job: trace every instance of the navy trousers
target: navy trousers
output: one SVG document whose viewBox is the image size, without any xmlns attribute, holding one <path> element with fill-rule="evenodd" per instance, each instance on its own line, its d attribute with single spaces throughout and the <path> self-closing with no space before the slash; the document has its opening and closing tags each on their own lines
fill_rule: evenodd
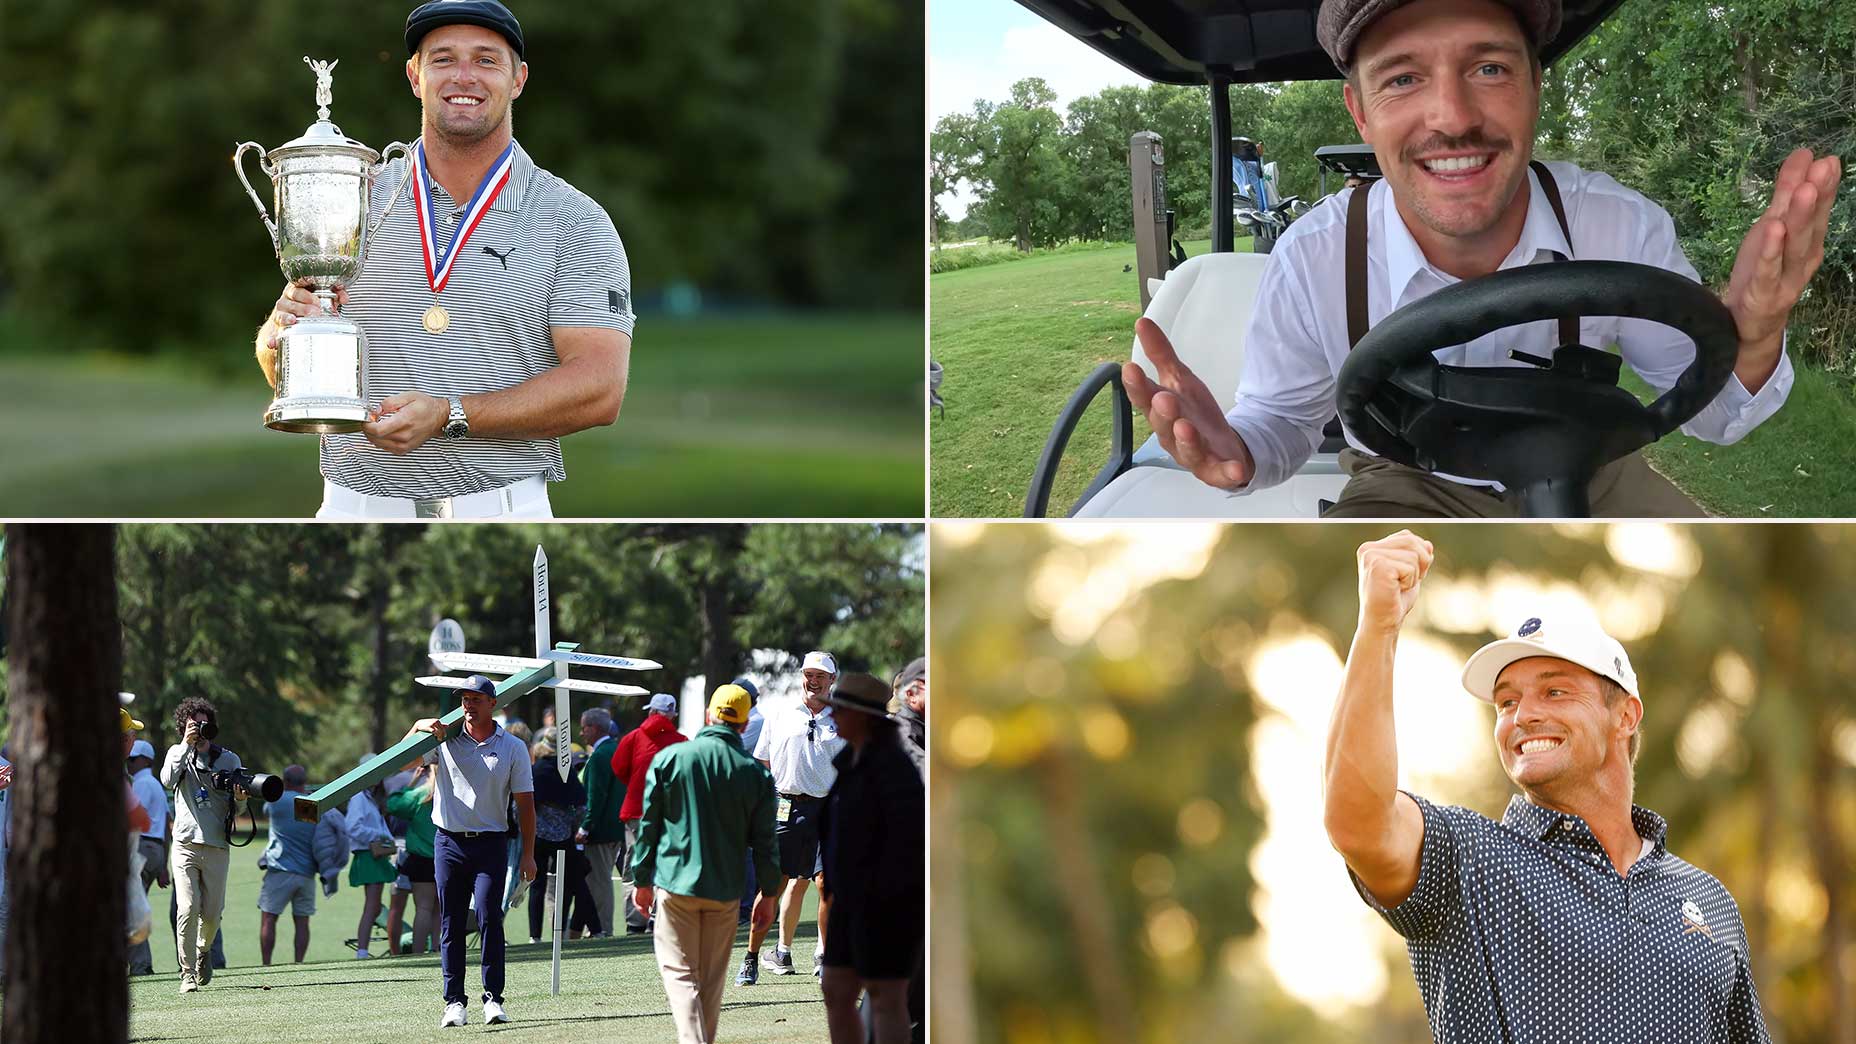
<svg viewBox="0 0 1856 1044">
<path fill-rule="evenodd" d="M 501 903 L 507 871 L 507 833 L 482 834 L 471 839 L 438 831 L 435 838 L 435 878 L 440 906 L 439 941 L 445 1003 L 467 1003 L 464 987 L 467 927 L 471 900 L 475 898 L 481 945 L 482 1000 L 503 1001 L 505 943 Z"/>
</svg>

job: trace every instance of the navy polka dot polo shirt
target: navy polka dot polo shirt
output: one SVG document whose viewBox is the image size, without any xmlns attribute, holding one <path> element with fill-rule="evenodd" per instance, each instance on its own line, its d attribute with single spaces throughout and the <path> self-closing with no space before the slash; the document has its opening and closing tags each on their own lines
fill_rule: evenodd
<svg viewBox="0 0 1856 1044">
<path fill-rule="evenodd" d="M 1385 908 L 1354 879 L 1355 890 L 1408 942 L 1409 957 L 1437 1044 L 1660 1042 L 1769 1042 L 1751 976 L 1743 927 L 1736 903 L 1718 880 L 1666 851 L 1666 822 L 1652 811 L 1632 806 L 1637 834 L 1654 845 L 1621 878 L 1584 820 L 1513 798 L 1500 825 L 1466 808 L 1436 805 L 1414 795 L 1424 820 L 1420 876 L 1413 893 L 1395 908 Z"/>
</svg>

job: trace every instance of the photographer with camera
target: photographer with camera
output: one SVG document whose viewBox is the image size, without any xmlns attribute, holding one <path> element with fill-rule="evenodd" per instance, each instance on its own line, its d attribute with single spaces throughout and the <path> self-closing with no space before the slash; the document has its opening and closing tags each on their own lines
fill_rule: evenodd
<svg viewBox="0 0 1856 1044">
<path fill-rule="evenodd" d="M 181 740 L 167 750 L 160 775 L 163 787 L 173 794 L 174 823 L 170 857 L 170 873 L 178 906 L 176 936 L 182 993 L 193 993 L 212 978 L 211 943 L 219 929 L 229 865 L 229 839 L 234 803 L 245 801 L 245 791 L 231 775 L 242 767 L 239 756 L 214 742 L 218 734 L 216 711 L 207 699 L 189 696 L 175 709 L 174 723 Z"/>
</svg>

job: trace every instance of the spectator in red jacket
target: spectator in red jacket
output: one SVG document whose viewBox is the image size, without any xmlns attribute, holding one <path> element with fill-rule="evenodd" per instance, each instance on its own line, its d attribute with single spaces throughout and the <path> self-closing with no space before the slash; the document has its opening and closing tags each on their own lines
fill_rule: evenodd
<svg viewBox="0 0 1856 1044">
<path fill-rule="evenodd" d="M 677 711 L 677 699 L 666 692 L 652 696 L 644 722 L 620 740 L 611 761 L 613 775 L 624 787 L 625 793 L 620 812 L 628 851 L 632 850 L 637 838 L 638 825 L 643 813 L 644 784 L 647 769 L 658 752 L 668 746 L 689 739 L 677 730 L 674 716 Z M 633 887 L 628 885 L 625 890 L 624 912 L 628 935 L 649 931 L 649 913 L 638 909 L 632 899 Z"/>
</svg>

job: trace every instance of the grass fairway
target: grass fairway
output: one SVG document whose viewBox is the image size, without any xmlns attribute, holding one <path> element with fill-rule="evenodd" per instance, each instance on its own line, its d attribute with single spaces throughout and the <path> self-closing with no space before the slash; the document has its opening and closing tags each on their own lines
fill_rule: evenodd
<svg viewBox="0 0 1856 1044">
<path fill-rule="evenodd" d="M 197 994 L 179 995 L 172 935 L 166 924 L 168 892 L 151 890 L 157 921 L 151 940 L 157 975 L 131 978 L 131 1041 L 211 1041 L 226 1044 L 364 1044 L 434 1039 L 443 1009 L 441 975 L 436 954 L 356 961 L 344 941 L 355 936 L 362 894 L 344 883 L 334 898 L 319 897 L 308 958 L 303 965 L 290 964 L 293 928 L 283 917 L 271 968 L 259 964 L 256 903 L 262 873 L 254 865 L 266 837 L 262 829 L 251 847 L 233 850 L 223 930 L 229 965 Z M 513 1022 L 495 1027 L 482 1026 L 477 951 L 468 953 L 469 1024 L 449 1037 L 495 1032 L 538 1041 L 662 1042 L 676 1037 L 648 935 L 564 942 L 560 996 L 550 996 L 551 942 L 528 946 L 525 907 L 511 912 L 504 1001 Z M 736 987 L 731 980 L 745 946 L 745 928 L 735 946 L 719 1025 L 722 1039 L 757 1042 L 817 1042 L 826 1038 L 824 1012 L 817 982 L 810 974 L 814 933 L 810 901 L 794 945 L 796 976 L 763 975 L 755 987 Z"/>
<path fill-rule="evenodd" d="M 655 321 L 641 331 L 619 423 L 563 439 L 568 480 L 550 490 L 556 515 L 586 517 L 673 517 L 812 516 L 919 517 L 922 487 L 920 322 L 910 315 Z M 0 492 L 12 517 L 305 517 L 314 513 L 321 495 L 315 438 L 267 431 L 259 421 L 269 393 L 255 373 L 249 383 L 214 384 L 192 376 L 118 358 L 0 355 Z"/>
<path fill-rule="evenodd" d="M 1127 359 L 1139 300 L 1131 247 L 1123 243 L 932 275 L 930 332 L 933 356 L 946 367 L 946 415 L 931 411 L 932 511 L 942 517 L 1019 516 L 1033 470 L 1053 422 L 1077 384 L 1102 361 Z M 1795 386 L 1782 410 L 1736 445 L 1724 447 L 1676 434 L 1647 449 L 1650 462 L 1711 513 L 1726 518 L 1812 518 L 1856 516 L 1856 486 L 1843 474 L 1849 446 L 1856 443 L 1856 380 L 1799 365 Z M 1051 514 L 1064 514 L 1107 456 L 1110 439 L 1109 394 L 1100 394 L 1072 437 L 1050 499 Z M 1652 393 L 1626 368 L 1624 386 L 1648 402 Z M 1138 415 L 1133 427 L 1137 446 L 1150 432 Z M 1209 242 L 1185 244 L 1192 257 L 1209 250 Z"/>
<path fill-rule="evenodd" d="M 937 517 L 1020 516 L 1035 463 L 1058 413 L 1078 383 L 1102 361 L 1127 359 L 1140 300 L 1136 272 L 1122 270 L 1136 260 L 1132 244 L 1112 244 L 932 275 L 930 285 L 930 336 L 933 356 L 945 367 L 946 416 L 931 410 L 932 510 Z M 1076 429 L 1051 499 L 1051 513 L 1062 515 L 1106 457 L 1110 438 L 1108 395 L 1105 391 Z M 1208 240 L 1183 244 L 1191 257 L 1209 251 Z M 1149 432 L 1137 417 L 1136 442 Z M 1248 251 L 1250 239 L 1242 238 L 1236 248 Z"/>
</svg>

